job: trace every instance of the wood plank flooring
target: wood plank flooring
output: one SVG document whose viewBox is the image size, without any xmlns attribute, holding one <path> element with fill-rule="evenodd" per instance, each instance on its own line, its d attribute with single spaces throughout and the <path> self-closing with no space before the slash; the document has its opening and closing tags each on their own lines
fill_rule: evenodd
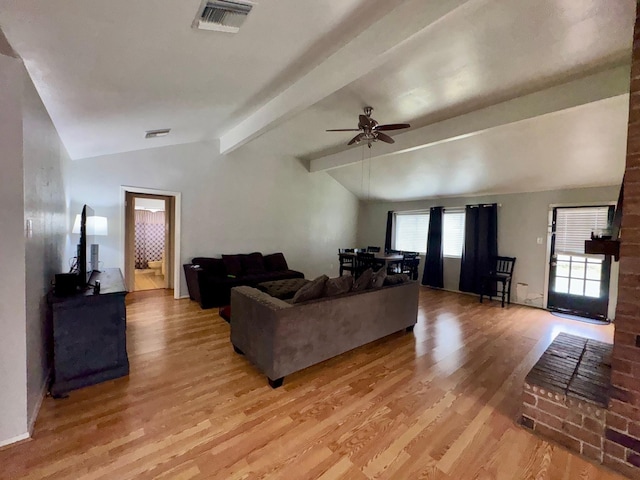
<svg viewBox="0 0 640 480">
<path fill-rule="evenodd" d="M 135 269 L 134 282 L 134 291 L 140 291 L 156 289 L 164 289 L 165 287 L 164 275 L 156 275 L 156 271 L 152 269 Z"/>
<path fill-rule="evenodd" d="M 620 479 L 618 475 L 542 440 L 517 425 L 523 378 L 558 332 L 566 332 L 611 342 L 613 329 L 560 319 L 543 311 L 514 305 L 501 309 L 498 302 L 479 304 L 475 297 L 425 289 L 421 290 L 419 320 L 413 334 L 396 334 L 285 378 L 284 387 L 272 391 L 266 380 L 245 358 L 234 353 L 229 342 L 229 325 L 217 315 L 217 309 L 201 310 L 195 302 L 174 299 L 163 291 L 139 292 L 128 296 L 128 342 L 131 376 L 75 391 L 66 400 L 45 399 L 31 440 L 0 451 L 0 479 L 198 479 L 202 478 L 363 479 Z"/>
</svg>

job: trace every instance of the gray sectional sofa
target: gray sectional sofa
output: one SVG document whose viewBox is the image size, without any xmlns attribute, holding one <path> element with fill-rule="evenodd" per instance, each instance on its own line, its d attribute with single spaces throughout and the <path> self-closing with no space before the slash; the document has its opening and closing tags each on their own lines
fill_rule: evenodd
<svg viewBox="0 0 640 480">
<path fill-rule="evenodd" d="M 231 292 L 231 341 L 236 352 L 244 355 L 268 377 L 270 385 L 275 388 L 281 385 L 285 376 L 401 330 L 411 331 L 417 320 L 418 302 L 418 282 L 411 282 L 344 294 L 333 297 L 326 297 L 297 304 L 291 304 L 273 297 L 252 287 L 242 286 L 233 288 Z"/>
</svg>

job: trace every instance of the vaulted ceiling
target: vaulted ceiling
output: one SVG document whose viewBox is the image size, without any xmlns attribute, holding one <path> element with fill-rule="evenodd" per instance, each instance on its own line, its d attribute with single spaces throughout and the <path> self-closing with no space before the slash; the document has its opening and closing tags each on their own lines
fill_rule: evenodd
<svg viewBox="0 0 640 480">
<path fill-rule="evenodd" d="M 259 0 L 238 34 L 207 32 L 190 28 L 201 0 L 108 1 L 84 0 L 0 0 L 0 27 L 16 52 L 22 57 L 71 157 L 77 159 L 166 145 L 217 139 L 222 154 L 257 141 L 268 151 L 299 157 L 313 172 L 326 171 L 360 198 L 394 200 L 454 195 L 524 191 L 619 183 L 624 163 L 630 58 L 635 0 L 313 0 Z M 326 128 L 354 128 L 364 105 L 374 106 L 374 117 L 381 123 L 410 122 L 411 130 L 392 133 L 397 143 L 346 148 L 352 134 L 326 133 Z M 168 137 L 144 140 L 145 130 L 172 128 Z"/>
</svg>

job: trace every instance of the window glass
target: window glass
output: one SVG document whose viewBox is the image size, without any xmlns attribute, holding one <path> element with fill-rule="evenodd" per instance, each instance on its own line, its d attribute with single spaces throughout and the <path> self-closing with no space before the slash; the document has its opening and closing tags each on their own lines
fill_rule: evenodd
<svg viewBox="0 0 640 480">
<path fill-rule="evenodd" d="M 407 213 L 400 212 L 395 214 L 394 237 L 394 248 L 398 250 L 418 252 L 422 253 L 426 252 L 426 248 L 429 222 L 429 212 Z"/>
<path fill-rule="evenodd" d="M 449 257 L 461 257 L 463 248 L 464 238 L 464 234 L 465 214 L 464 210 L 445 210 L 443 221 L 443 255 Z"/>
</svg>

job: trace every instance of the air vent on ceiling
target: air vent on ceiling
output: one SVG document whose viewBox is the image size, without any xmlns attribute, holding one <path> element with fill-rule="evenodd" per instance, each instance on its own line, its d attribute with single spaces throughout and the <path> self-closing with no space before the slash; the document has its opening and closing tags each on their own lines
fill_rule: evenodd
<svg viewBox="0 0 640 480">
<path fill-rule="evenodd" d="M 154 138 L 166 136 L 168 135 L 171 129 L 167 128 L 166 129 L 162 129 L 152 130 L 146 131 L 145 138 L 149 139 L 150 138 Z"/>
<path fill-rule="evenodd" d="M 199 29 L 225 32 L 230 33 L 237 33 L 239 29 L 254 6 L 253 2 L 246 1 L 216 0 L 206 0 L 201 6 L 197 15 L 193 26 Z"/>
</svg>

